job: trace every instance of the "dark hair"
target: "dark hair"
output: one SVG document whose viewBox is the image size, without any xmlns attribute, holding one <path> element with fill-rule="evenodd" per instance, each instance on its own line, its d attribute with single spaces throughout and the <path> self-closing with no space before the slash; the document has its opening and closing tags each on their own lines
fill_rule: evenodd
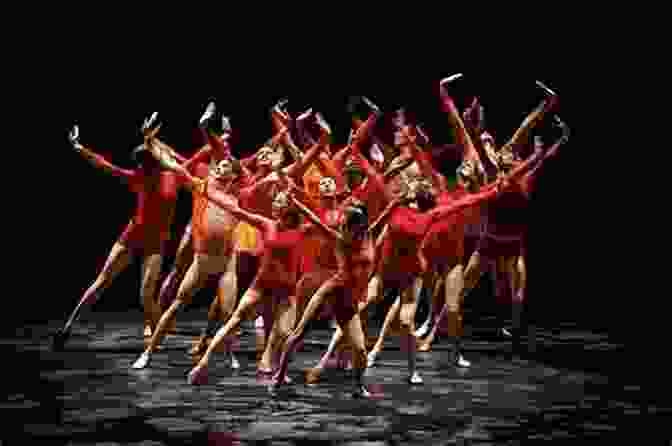
<svg viewBox="0 0 672 446">
<path fill-rule="evenodd" d="M 237 175 L 240 175 L 242 172 L 242 166 L 240 161 L 234 158 L 230 158 L 231 163 L 232 167 L 232 171 Z"/>
<path fill-rule="evenodd" d="M 422 212 L 424 212 L 436 206 L 436 201 L 434 195 L 429 191 L 423 189 L 416 192 L 415 198 L 417 202 L 419 210 Z"/>
<path fill-rule="evenodd" d="M 356 234 L 358 234 L 368 227 L 368 211 L 365 205 L 356 204 L 355 205 L 351 205 L 345 208 L 345 225 L 348 230 Z"/>
<path fill-rule="evenodd" d="M 285 213 L 284 218 L 287 219 L 288 225 L 291 228 L 296 228 L 300 226 L 302 222 L 302 215 L 300 211 L 295 206 L 290 206 Z"/>
</svg>

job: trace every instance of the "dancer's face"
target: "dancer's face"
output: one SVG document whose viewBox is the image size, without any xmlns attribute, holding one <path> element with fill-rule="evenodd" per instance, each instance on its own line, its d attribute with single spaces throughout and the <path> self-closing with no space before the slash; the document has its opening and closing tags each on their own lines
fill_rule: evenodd
<svg viewBox="0 0 672 446">
<path fill-rule="evenodd" d="M 256 161 L 259 166 L 265 166 L 272 167 L 273 157 L 274 151 L 269 147 L 262 147 L 258 152 Z"/>
<path fill-rule="evenodd" d="M 231 178 L 235 176 L 232 163 L 229 159 L 225 159 L 218 162 L 211 172 L 211 175 L 215 178 L 219 180 L 223 180 Z"/>
<path fill-rule="evenodd" d="M 320 195 L 325 197 L 329 197 L 334 195 L 336 191 L 336 183 L 334 179 L 330 177 L 322 177 L 319 182 L 319 189 Z"/>
<path fill-rule="evenodd" d="M 512 168 L 515 160 L 513 152 L 509 149 L 504 149 L 499 152 L 499 161 L 500 169 L 506 171 Z"/>
</svg>

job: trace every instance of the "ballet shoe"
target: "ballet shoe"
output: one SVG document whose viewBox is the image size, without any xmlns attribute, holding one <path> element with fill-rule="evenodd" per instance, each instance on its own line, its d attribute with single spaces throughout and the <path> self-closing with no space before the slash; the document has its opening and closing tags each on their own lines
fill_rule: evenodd
<svg viewBox="0 0 672 446">
<path fill-rule="evenodd" d="M 316 368 L 309 368 L 304 371 L 304 373 L 305 383 L 309 385 L 313 384 L 317 384 L 320 380 L 321 375 L 322 373 L 322 369 Z"/>
<path fill-rule="evenodd" d="M 352 393 L 352 397 L 355 398 L 369 398 L 372 396 L 371 394 L 365 385 L 358 385 L 354 392 Z"/>
<path fill-rule="evenodd" d="M 419 385 L 424 383 L 423 379 L 422 378 L 418 372 L 416 371 L 411 375 L 407 378 L 407 382 L 412 385 Z"/>
<path fill-rule="evenodd" d="M 189 372 L 187 380 L 189 384 L 194 385 L 200 385 L 207 384 L 208 378 L 208 373 L 207 367 L 196 366 Z"/>
<path fill-rule="evenodd" d="M 144 337 L 147 338 L 151 338 L 153 333 L 152 329 L 150 324 L 146 323 L 145 322 L 144 329 Z"/>
<path fill-rule="evenodd" d="M 368 353 L 367 358 L 367 367 L 374 367 L 377 361 L 378 352 L 374 350 L 372 350 Z"/>
<path fill-rule="evenodd" d="M 455 365 L 462 368 L 469 368 L 472 364 L 464 358 L 461 353 L 458 353 L 455 358 Z"/>
<path fill-rule="evenodd" d="M 232 354 L 230 359 L 231 361 L 230 366 L 233 370 L 237 370 L 241 367 L 240 363 L 236 357 Z"/>
<path fill-rule="evenodd" d="M 140 356 L 134 363 L 132 366 L 133 369 L 143 369 L 149 365 L 150 361 L 150 357 L 149 353 L 145 350 Z"/>
</svg>

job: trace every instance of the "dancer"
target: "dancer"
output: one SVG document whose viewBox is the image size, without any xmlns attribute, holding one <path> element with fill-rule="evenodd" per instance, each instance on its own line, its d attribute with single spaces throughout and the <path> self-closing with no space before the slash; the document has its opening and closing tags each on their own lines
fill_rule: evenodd
<svg viewBox="0 0 672 446">
<path fill-rule="evenodd" d="M 114 279 L 136 259 L 141 259 L 142 263 L 141 303 L 144 309 L 144 326 L 153 332 L 161 314 L 159 305 L 154 298 L 163 258 L 165 242 L 170 239 L 170 228 L 174 215 L 177 192 L 182 183 L 173 172 L 162 170 L 160 165 L 151 155 L 145 145 L 138 146 L 132 153 L 139 166 L 135 169 L 123 169 L 116 166 L 80 143 L 78 126 L 74 126 L 69 136 L 69 140 L 76 151 L 94 166 L 122 179 L 137 196 L 137 205 L 134 216 L 118 240 L 114 244 L 102 270 L 91 286 L 87 289 L 62 329 L 54 336 L 53 349 L 61 350 L 70 335 L 72 326 L 83 308 L 91 305 L 98 300 L 103 291 L 108 288 Z M 160 128 L 151 129 L 151 125 L 156 118 L 155 113 L 144 125 L 145 141 L 153 136 Z"/>
<path fill-rule="evenodd" d="M 234 199 L 246 177 L 241 178 L 242 169 L 235 160 L 222 159 L 206 178 L 200 180 L 199 189 L 194 189 L 191 182 L 193 198 L 193 215 L 194 259 L 180 286 L 175 300 L 162 316 L 146 350 L 134 364 L 133 368 L 144 368 L 149 362 L 151 355 L 161 343 L 167 327 L 185 305 L 190 303 L 194 294 L 206 284 L 209 278 L 219 275 L 218 298 L 225 316 L 232 311 L 236 301 L 236 258 L 234 250 L 233 230 L 237 222 L 234 216 L 214 206 L 210 206 L 206 196 L 222 196 Z M 230 351 L 232 368 L 238 368 L 239 364 L 232 352 Z M 160 159 L 160 148 L 153 148 L 155 156 Z M 178 172 L 188 171 L 183 165 Z M 163 163 L 167 167 L 172 164 Z"/>
<path fill-rule="evenodd" d="M 522 125 L 507 144 L 497 153 L 497 165 L 501 171 L 500 175 L 510 178 L 511 185 L 501 197 L 489 203 L 486 209 L 487 215 L 487 226 L 476 250 L 470 258 L 464 273 L 464 283 L 457 302 L 463 302 L 465 297 L 476 285 L 480 277 L 483 260 L 493 260 L 499 277 L 507 281 L 507 292 L 514 292 L 513 280 L 516 276 L 515 266 L 521 252 L 526 220 L 526 210 L 529 204 L 529 195 L 530 177 L 523 176 L 530 168 L 542 158 L 543 152 L 540 147 L 525 161 L 515 160 L 512 147 L 525 138 L 531 129 L 535 127 L 545 115 L 556 106 L 557 96 L 551 91 L 544 87 L 548 98 L 526 118 Z M 514 327 L 518 324 L 516 312 L 517 308 L 514 307 Z M 445 304 L 442 313 L 446 313 L 450 310 Z"/>
</svg>

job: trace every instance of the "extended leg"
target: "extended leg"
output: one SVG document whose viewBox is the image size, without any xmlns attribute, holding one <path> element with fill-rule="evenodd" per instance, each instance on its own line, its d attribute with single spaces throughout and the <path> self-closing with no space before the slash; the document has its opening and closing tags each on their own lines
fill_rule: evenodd
<svg viewBox="0 0 672 446">
<path fill-rule="evenodd" d="M 156 290 L 161 270 L 163 257 L 160 253 L 147 255 L 144 259 L 142 269 L 142 280 L 140 293 L 141 297 L 141 302 L 144 312 L 144 325 L 145 336 L 151 336 L 156 327 L 161 316 L 161 309 L 159 304 L 155 299 Z"/>
<path fill-rule="evenodd" d="M 161 306 L 162 312 L 166 310 L 174 300 L 180 284 L 193 260 L 194 256 L 193 245 L 191 234 L 191 221 L 186 228 L 176 253 L 175 260 L 170 272 L 163 282 L 159 294 L 158 300 Z"/>
<path fill-rule="evenodd" d="M 87 289 L 67 321 L 63 329 L 56 334 L 53 343 L 53 348 L 57 350 L 62 348 L 69 335 L 73 323 L 79 316 L 82 309 L 95 303 L 103 291 L 108 288 L 115 278 L 132 263 L 133 256 L 130 249 L 118 242 L 113 245 L 113 246 L 102 270 L 92 285 Z"/>
<path fill-rule="evenodd" d="M 423 282 L 422 277 L 417 277 L 411 286 L 402 291 L 401 296 L 401 301 L 400 318 L 402 334 L 402 349 L 407 351 L 408 358 L 409 382 L 412 384 L 421 384 L 423 381 L 416 369 L 416 338 L 414 334 L 414 326 L 415 314 L 417 307 L 417 301 Z"/>
<path fill-rule="evenodd" d="M 388 332 L 392 323 L 400 317 L 401 303 L 401 296 L 399 296 L 388 310 L 382 328 L 375 344 L 367 356 L 367 366 L 372 367 L 375 363 L 378 355 L 382 350 L 384 339 Z"/>
<path fill-rule="evenodd" d="M 190 303 L 193 295 L 205 285 L 209 275 L 202 270 L 201 260 L 197 256 L 188 270 L 184 280 L 180 286 L 176 300 L 171 305 L 168 309 L 161 317 L 153 334 L 148 346 L 132 367 L 136 369 L 144 368 L 149 362 L 151 354 L 157 349 L 163 339 L 167 328 L 176 317 L 177 312 L 184 308 L 184 305 Z"/>
<path fill-rule="evenodd" d="M 198 363 L 190 372 L 188 378 L 189 383 L 194 384 L 198 384 L 207 380 L 207 367 L 212 354 L 222 342 L 230 342 L 229 336 L 232 331 L 237 328 L 242 320 L 250 313 L 254 311 L 257 303 L 262 297 L 260 290 L 254 287 L 248 289 L 243 296 L 239 304 L 231 317 L 217 333 Z"/>
</svg>

